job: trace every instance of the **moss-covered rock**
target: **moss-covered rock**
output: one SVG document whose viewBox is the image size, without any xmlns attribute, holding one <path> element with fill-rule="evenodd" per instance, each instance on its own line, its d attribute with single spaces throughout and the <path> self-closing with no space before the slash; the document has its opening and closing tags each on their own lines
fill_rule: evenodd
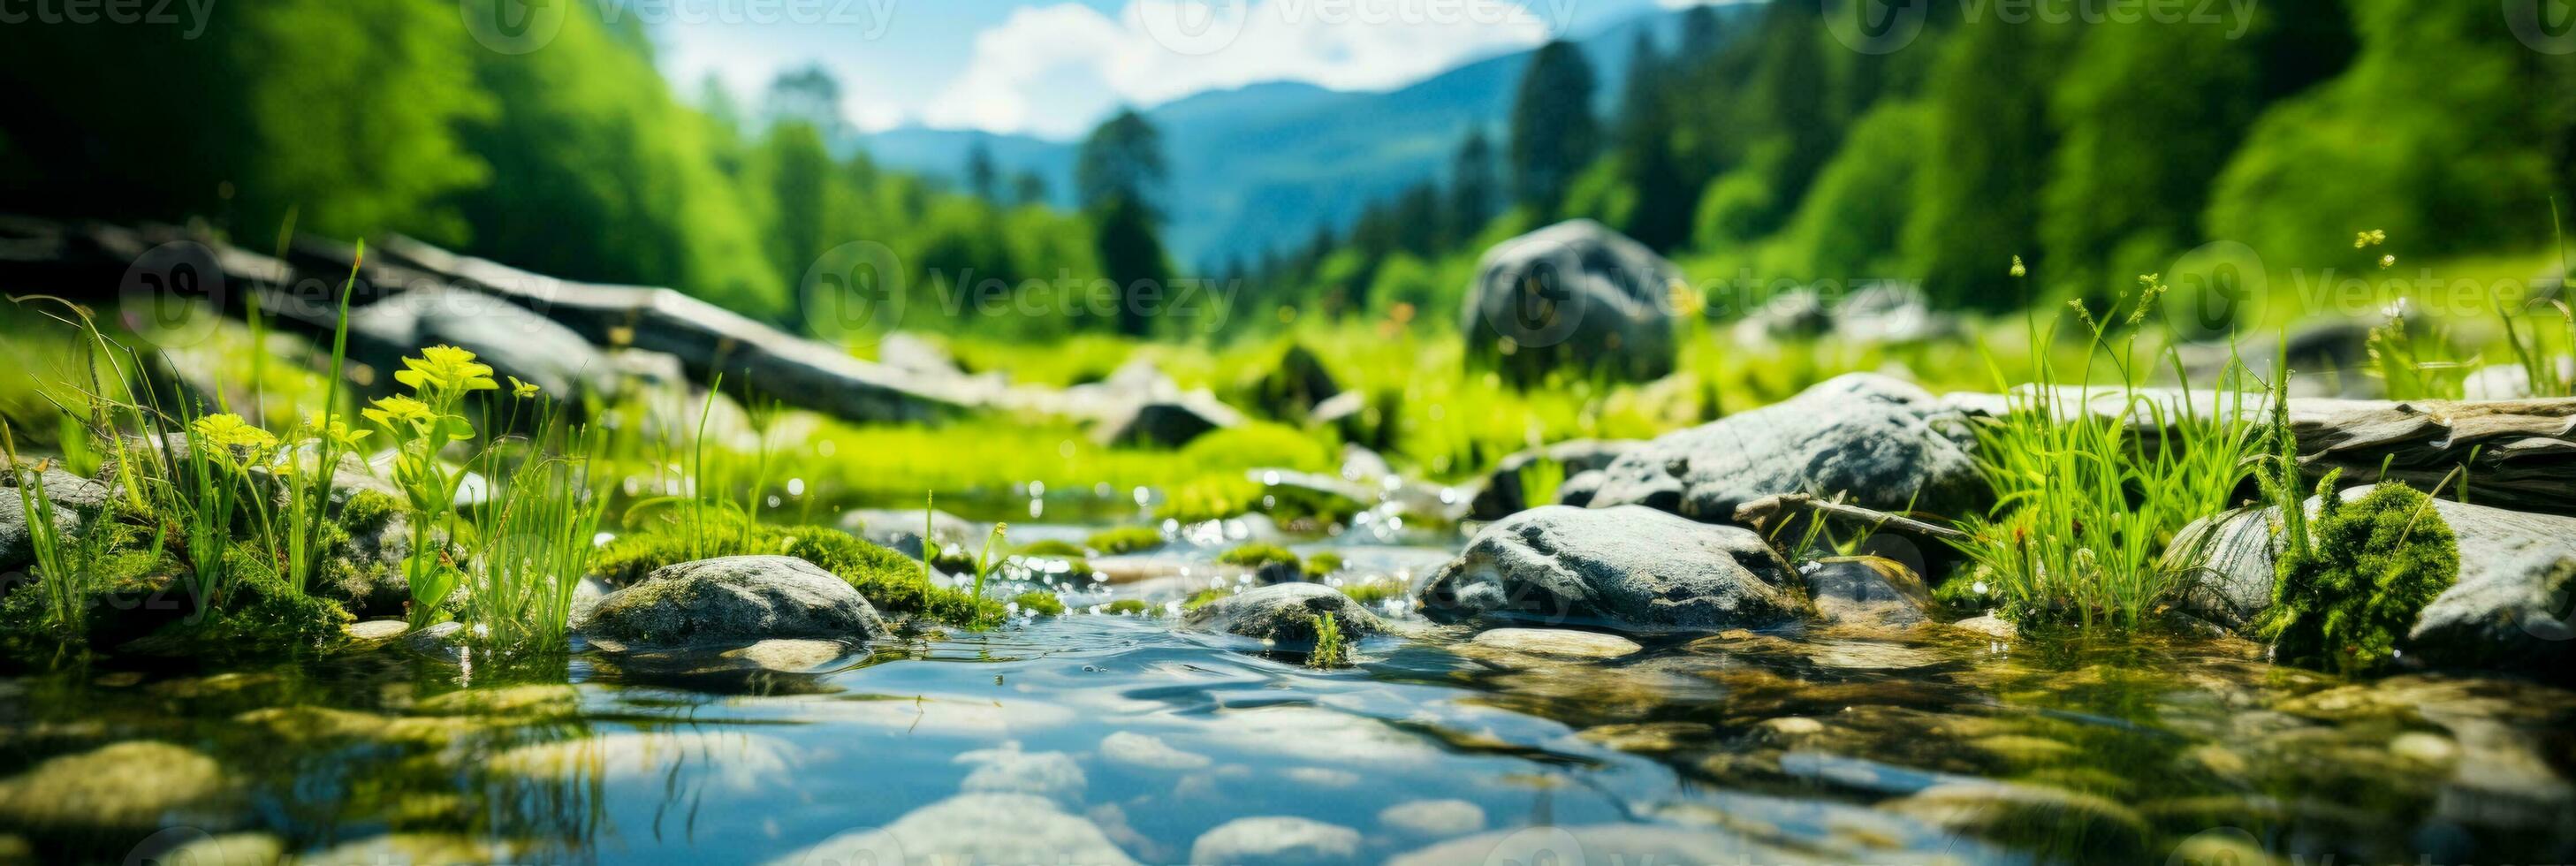
<svg viewBox="0 0 2576 866">
<path fill-rule="evenodd" d="M 1195 630 L 1229 633 L 1292 647 L 1312 645 L 1317 639 L 1317 623 L 1322 615 L 1331 614 L 1342 637 L 1353 639 L 1381 634 L 1387 628 L 1382 620 L 1344 594 L 1318 584 L 1296 583 L 1261 587 L 1217 599 L 1188 611 L 1182 625 Z"/>
<path fill-rule="evenodd" d="M 1238 546 L 1217 556 L 1218 563 L 1253 569 L 1257 580 L 1265 584 L 1295 582 L 1302 580 L 1305 576 L 1304 564 L 1298 556 L 1279 545 L 1264 543 L 1254 543 Z"/>
<path fill-rule="evenodd" d="M 402 565 L 410 550 L 410 524 L 402 501 L 376 490 L 358 490 L 351 493 L 322 532 L 322 566 L 312 585 L 312 593 L 338 602 L 359 617 L 401 616 L 411 593 Z"/>
<path fill-rule="evenodd" d="M 955 625 L 998 620 L 1003 604 L 925 581 L 920 562 L 833 528 L 808 526 L 788 527 L 741 523 L 732 519 L 713 527 L 695 544 L 677 526 L 663 525 L 616 539 L 603 549 L 595 569 L 610 585 L 629 586 L 657 569 L 702 558 L 747 555 L 783 555 L 805 560 L 849 582 L 883 615 L 921 618 Z"/>
<path fill-rule="evenodd" d="M 84 753 L 51 758 L 16 776 L 0 781 L 0 825 L 47 833 L 73 833 L 118 830 L 151 830 L 175 818 L 214 807 L 231 791 L 218 761 L 193 750 L 166 742 L 130 740 Z"/>
<path fill-rule="evenodd" d="M 2277 563 L 2273 604 L 2261 625 L 2260 634 L 2275 642 L 2275 657 L 2283 662 L 2356 671 L 2371 670 L 2389 661 L 2426 606 L 2455 583 L 2461 566 L 2455 536 L 2426 494 L 2401 484 L 2383 483 L 2350 504 L 2333 494 L 2331 477 L 2320 491 L 2318 513 L 2308 524 L 2309 543 L 2288 543 Z"/>
<path fill-rule="evenodd" d="M 662 567 L 634 585 L 604 597 L 580 627 L 595 639 L 632 644 L 688 645 L 750 642 L 773 638 L 806 638 L 868 640 L 890 637 L 891 633 L 855 586 L 805 559 L 779 555 L 718 557 Z"/>
</svg>

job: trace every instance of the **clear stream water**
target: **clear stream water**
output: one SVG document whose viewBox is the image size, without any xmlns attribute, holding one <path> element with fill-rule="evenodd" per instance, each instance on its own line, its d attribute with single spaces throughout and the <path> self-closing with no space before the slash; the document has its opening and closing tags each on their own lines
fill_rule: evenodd
<svg viewBox="0 0 2576 866">
<path fill-rule="evenodd" d="M 395 643 L 319 660 L 208 672 L 99 664 L 0 678 L 0 861 L 141 863 L 192 841 L 196 864 L 264 862 L 277 849 L 325 863 L 852 863 L 962 852 L 977 862 L 1193 861 L 1269 862 L 1678 863 L 2188 862 L 2487 863 L 2564 862 L 2576 856 L 2576 693 L 2518 681 L 2409 674 L 2361 684 L 2262 664 L 2259 648 L 2237 640 L 1993 639 L 1940 628 L 1897 634 L 1743 633 L 1666 641 L 1610 661 L 1484 650 L 1436 628 L 1363 642 L 1357 668 L 1322 672 L 1238 641 L 1176 631 L 1168 618 L 1080 613 L 1005 628 L 852 651 L 793 643 L 752 658 L 579 656 L 546 670 L 499 670 Z M 1354 572 L 1413 573 L 1448 556 L 1446 547 L 1351 548 Z M 1208 578 L 1200 576 L 1093 586 L 1074 600 L 1169 599 Z"/>
</svg>

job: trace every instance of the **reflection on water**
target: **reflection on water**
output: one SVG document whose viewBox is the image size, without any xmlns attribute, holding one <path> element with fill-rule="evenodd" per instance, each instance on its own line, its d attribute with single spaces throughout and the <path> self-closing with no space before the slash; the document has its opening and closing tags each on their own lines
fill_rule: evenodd
<svg viewBox="0 0 2576 866">
<path fill-rule="evenodd" d="M 1178 635 L 1157 618 L 1080 614 L 1000 631 L 873 648 L 782 646 L 720 658 L 583 657 L 549 672 L 475 670 L 397 647 L 300 665 L 202 675 L 95 667 L 0 679 L 0 859 L 118 862 L 184 845 L 199 863 L 267 862 L 283 851 L 321 862 L 865 862 L 854 857 L 962 855 L 984 862 L 1445 862 L 1662 856 L 1657 862 L 2163 862 L 2167 856 L 2335 856 L 2338 862 L 2556 862 L 2576 854 L 2576 694 L 2514 681 L 2407 676 L 2360 684 L 2260 664 L 2258 648 L 2237 641 L 2000 641 L 1957 634 L 1734 634 L 1664 643 L 1606 662 L 1469 646 L 1438 632 L 1365 644 L 1359 669 L 1323 673 Z"/>
</svg>

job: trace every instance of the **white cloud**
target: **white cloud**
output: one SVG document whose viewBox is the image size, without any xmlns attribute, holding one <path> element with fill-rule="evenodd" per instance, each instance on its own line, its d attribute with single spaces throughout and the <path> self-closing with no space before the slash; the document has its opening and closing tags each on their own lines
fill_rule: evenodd
<svg viewBox="0 0 2576 866">
<path fill-rule="evenodd" d="M 922 119 L 931 126 L 1025 133 L 1061 138 L 1078 136 L 1119 103 L 1149 106 L 1201 91 L 1279 80 L 1301 81 L 1341 90 L 1385 89 L 1411 83 L 1473 58 L 1541 43 L 1568 18 L 1573 0 L 1133 0 L 1114 18 L 1075 3 L 1017 9 L 1000 24 L 977 34 L 967 69 L 924 106 Z"/>
</svg>

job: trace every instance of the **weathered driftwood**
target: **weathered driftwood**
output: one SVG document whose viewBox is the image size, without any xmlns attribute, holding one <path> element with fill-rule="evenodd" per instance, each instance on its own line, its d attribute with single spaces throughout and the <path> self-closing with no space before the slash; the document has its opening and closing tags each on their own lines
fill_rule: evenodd
<svg viewBox="0 0 2576 866">
<path fill-rule="evenodd" d="M 1964 541 L 1970 537 L 1967 533 L 1954 528 L 1900 515 L 1843 503 L 1823 500 L 1809 494 L 1784 494 L 1763 497 L 1740 504 L 1732 515 L 1736 522 L 1766 532 L 1780 527 L 1785 521 L 1807 516 L 1870 530 L 1914 537 L 1920 541 Z"/>
<path fill-rule="evenodd" d="M 2428 490 L 2451 479 L 2440 495 L 2456 497 L 2464 480 L 2470 501 L 2509 503 L 2516 510 L 2576 515 L 2576 398 L 2499 401 L 2396 401 L 2293 397 L 2285 407 L 2305 472 L 2314 478 L 2339 469 L 2348 485 L 2395 479 Z M 2131 395 L 2115 389 L 2037 391 L 2025 388 L 2010 395 L 1955 394 L 1944 397 L 1947 404 L 1976 416 L 2046 411 L 2062 419 L 2085 413 L 2122 420 L 2142 435 L 2162 436 L 2189 419 L 2243 419 L 2266 424 L 2273 414 L 2268 394 L 2154 389 Z"/>
<path fill-rule="evenodd" d="M 478 258 L 456 254 L 399 235 L 384 241 L 382 249 L 395 262 L 446 278 L 450 284 L 498 296 L 567 326 L 598 346 L 665 352 L 680 358 L 693 377 L 709 382 L 719 375 L 731 387 L 746 387 L 785 404 L 853 420 L 922 421 L 980 404 L 967 389 L 855 358 L 841 348 L 792 335 L 706 301 L 666 288 L 588 284 L 549 277 Z"/>
</svg>

